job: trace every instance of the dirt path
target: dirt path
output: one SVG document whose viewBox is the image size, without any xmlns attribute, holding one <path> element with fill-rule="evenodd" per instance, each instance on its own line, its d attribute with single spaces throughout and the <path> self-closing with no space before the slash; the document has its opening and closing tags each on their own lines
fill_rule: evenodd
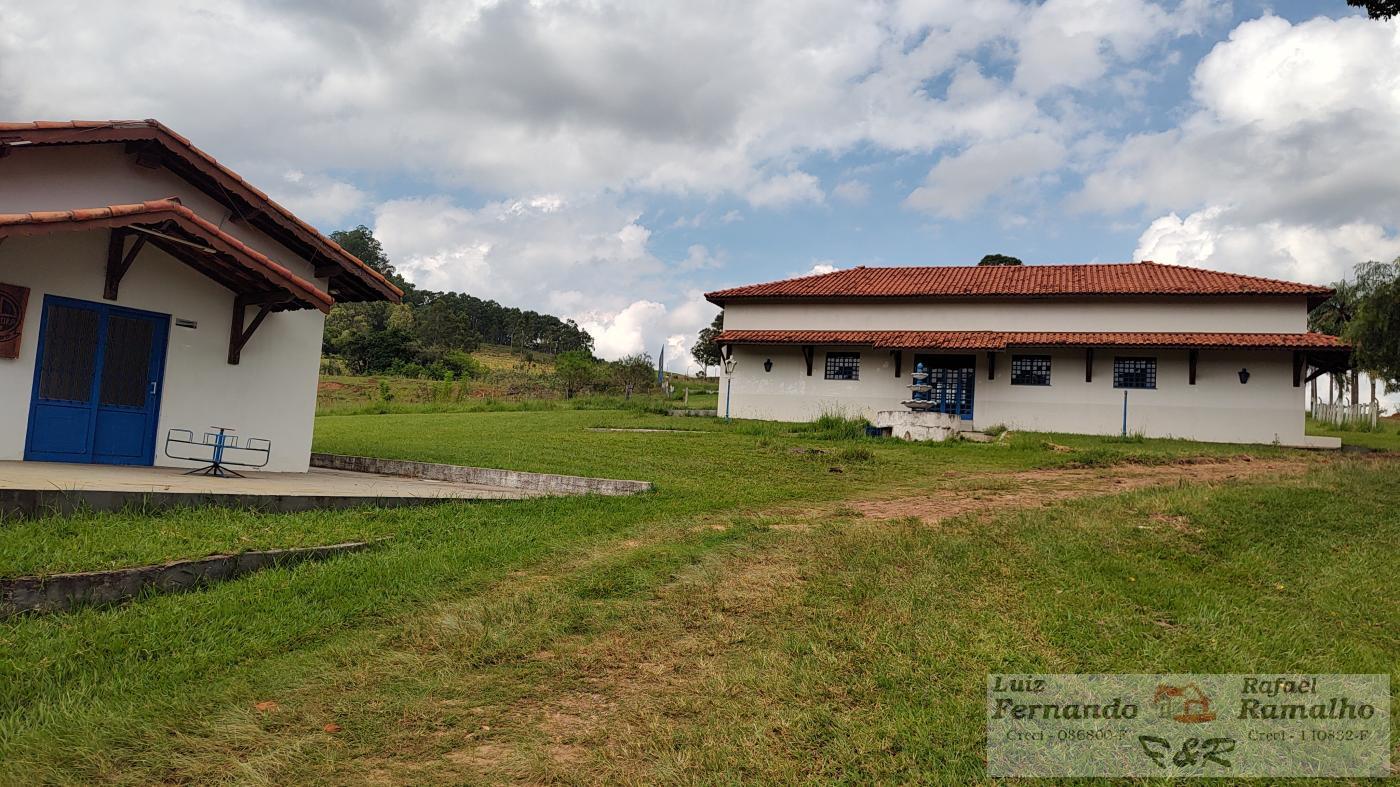
<svg viewBox="0 0 1400 787">
<path fill-rule="evenodd" d="M 490 724 L 507 735 L 471 743 L 446 756 L 456 774 L 523 782 L 588 781 L 603 773 L 626 782 L 654 777 L 651 751 L 641 742 L 670 734 L 677 705 L 695 710 L 703 680 L 719 680 L 723 655 L 751 637 L 748 628 L 778 608 L 800 604 L 793 591 L 803 583 L 798 546 L 762 550 L 677 579 L 648 604 L 654 613 L 646 625 L 624 626 L 596 637 L 556 644 L 545 656 L 559 669 L 556 686 L 494 710 Z M 862 519 L 874 525 L 883 520 L 916 517 L 930 523 L 965 513 L 1048 505 L 1061 501 L 1185 483 L 1218 483 L 1257 477 L 1299 475 L 1319 460 L 1314 458 L 1262 460 L 1243 455 L 1218 459 L 1192 459 L 1164 465 L 1125 465 L 1002 473 L 939 474 L 924 485 L 887 490 L 885 499 L 844 501 L 806 511 L 775 512 L 791 522 L 778 530 L 806 530 L 835 516 Z"/>
<path fill-rule="evenodd" d="M 876 520 L 915 517 L 929 523 L 970 512 L 1041 506 L 1076 498 L 1119 493 L 1148 487 L 1192 483 L 1218 483 L 1259 476 L 1300 474 L 1312 463 L 1305 459 L 1283 459 L 1261 460 L 1245 455 L 1220 459 L 1190 459 L 1162 465 L 1119 465 L 1102 468 L 1051 469 L 1013 473 L 970 476 L 967 483 L 948 486 L 946 475 L 939 486 L 926 489 L 903 489 L 898 497 L 853 502 L 848 505 L 863 516 Z"/>
</svg>

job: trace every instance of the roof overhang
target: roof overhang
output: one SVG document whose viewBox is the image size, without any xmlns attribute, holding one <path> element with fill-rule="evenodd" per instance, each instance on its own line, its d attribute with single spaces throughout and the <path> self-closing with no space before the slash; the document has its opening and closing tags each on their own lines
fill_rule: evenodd
<svg viewBox="0 0 1400 787">
<path fill-rule="evenodd" d="M 206 153 L 158 121 L 146 120 L 0 123 L 0 157 L 11 150 L 40 146 L 123 143 L 143 166 L 163 166 L 226 207 L 233 220 L 246 222 L 306 259 L 331 278 L 330 293 L 339 301 L 386 300 L 399 303 L 403 293 L 384 277 Z"/>
<path fill-rule="evenodd" d="M 328 312 L 335 301 L 331 295 L 223 231 L 173 199 L 87 209 L 0 215 L 0 239 L 107 228 L 136 235 L 239 295 L 261 297 L 279 310 L 307 308 Z"/>
<path fill-rule="evenodd" d="M 1192 349 L 1304 350 L 1314 353 L 1348 354 L 1351 348 L 1338 337 L 1317 333 L 1285 334 L 1268 333 L 1150 332 L 1013 332 L 991 331 L 813 331 L 791 330 L 725 330 L 717 337 L 720 344 L 871 346 L 878 349 L 939 350 L 975 350 L 1000 351 L 1012 348 L 1048 348 L 1071 347 Z"/>
</svg>

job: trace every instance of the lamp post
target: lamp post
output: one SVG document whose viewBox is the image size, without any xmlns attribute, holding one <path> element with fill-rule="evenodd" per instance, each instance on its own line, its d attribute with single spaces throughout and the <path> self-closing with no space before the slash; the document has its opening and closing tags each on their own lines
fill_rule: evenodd
<svg viewBox="0 0 1400 787">
<path fill-rule="evenodd" d="M 732 375 L 737 365 L 737 361 L 732 355 L 728 358 L 724 359 L 723 365 L 726 375 L 725 416 L 726 423 L 730 422 L 730 407 L 732 395 Z"/>
</svg>

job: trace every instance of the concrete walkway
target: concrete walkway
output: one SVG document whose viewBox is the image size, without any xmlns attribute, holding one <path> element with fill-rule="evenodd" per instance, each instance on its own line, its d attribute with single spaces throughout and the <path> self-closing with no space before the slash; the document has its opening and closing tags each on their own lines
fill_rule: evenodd
<svg viewBox="0 0 1400 787">
<path fill-rule="evenodd" d="M 409 497 L 479 499 L 519 499 L 533 495 L 527 490 L 493 486 L 314 468 L 308 473 L 281 473 L 247 472 L 244 479 L 185 475 L 183 470 L 176 468 L 0 461 L 0 489 L 59 491 L 102 491 L 148 493 L 168 493 L 337 497 Z"/>
<path fill-rule="evenodd" d="M 426 505 L 452 500 L 513 500 L 539 496 L 542 492 L 501 485 L 397 476 L 377 473 L 315 468 L 307 473 L 248 472 L 243 479 L 184 475 L 181 469 L 173 468 L 0 461 L 0 519 L 91 511 L 114 511 L 132 507 L 147 511 L 179 507 L 224 506 L 271 512 L 342 509 L 368 506 L 393 507 Z"/>
</svg>

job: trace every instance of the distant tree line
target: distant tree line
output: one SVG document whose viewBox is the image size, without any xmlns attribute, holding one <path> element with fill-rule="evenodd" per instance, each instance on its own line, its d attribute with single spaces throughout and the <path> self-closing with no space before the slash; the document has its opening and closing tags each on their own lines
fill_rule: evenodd
<svg viewBox="0 0 1400 787">
<path fill-rule="evenodd" d="M 434 291 L 415 287 L 398 273 L 379 242 L 363 224 L 351 230 L 331 233 L 332 239 L 405 291 L 402 304 L 380 302 L 336 304 L 326 321 L 322 352 L 342 358 L 352 374 L 394 373 L 441 378 L 451 374 L 459 378 L 475 375 L 479 371 L 469 353 L 484 343 L 506 345 L 518 350 L 555 354 L 578 350 L 592 358 L 593 338 L 573 321 L 507 306 L 463 293 Z"/>
</svg>

